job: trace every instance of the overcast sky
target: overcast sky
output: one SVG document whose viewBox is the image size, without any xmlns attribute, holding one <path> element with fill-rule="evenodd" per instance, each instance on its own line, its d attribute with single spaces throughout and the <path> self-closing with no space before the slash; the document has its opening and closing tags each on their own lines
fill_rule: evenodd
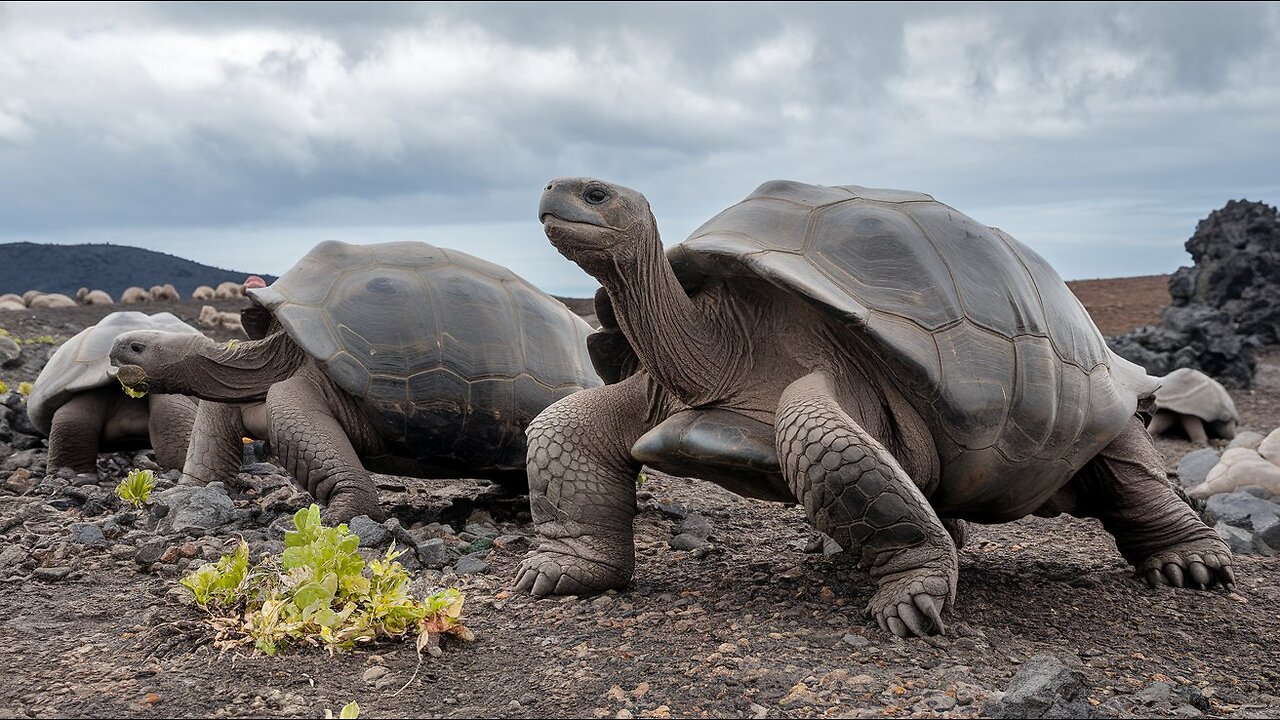
<svg viewBox="0 0 1280 720">
<path fill-rule="evenodd" d="M 319 241 L 424 240 L 499 261 L 551 292 L 586 295 L 595 283 L 550 247 L 535 218 L 540 191 L 551 176 L 594 175 L 646 193 L 669 245 L 770 178 L 924 191 L 986 224 L 1001 227 L 1045 255 L 1068 279 L 1168 272 L 1190 260 L 1181 247 L 1199 219 L 1234 197 L 1280 203 L 1280 5 L 1273 3 L 964 4 L 426 3 L 94 4 L 0 4 L 0 241 L 110 242 L 143 246 L 226 267 L 279 273 Z"/>
</svg>

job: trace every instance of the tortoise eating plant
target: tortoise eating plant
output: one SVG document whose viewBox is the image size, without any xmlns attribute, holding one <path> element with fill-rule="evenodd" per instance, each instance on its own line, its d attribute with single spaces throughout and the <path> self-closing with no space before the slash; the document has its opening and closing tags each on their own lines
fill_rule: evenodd
<svg viewBox="0 0 1280 720">
<path fill-rule="evenodd" d="M 575 391 L 600 384 L 586 355 L 585 338 L 592 329 L 562 304 L 504 268 L 462 253 L 413 242 L 359 245 L 325 241 L 272 285 L 248 290 L 257 307 L 271 314 L 270 322 L 250 323 L 257 340 L 218 344 L 204 337 L 171 338 L 145 332 L 121 336 L 111 354 L 123 380 L 148 382 L 152 391 L 184 393 L 215 402 L 202 402 L 184 473 L 204 481 L 233 479 L 239 467 L 243 433 L 265 438 L 297 482 L 326 505 L 327 521 L 344 521 L 361 514 L 381 517 L 376 491 L 368 470 L 425 478 L 488 478 L 523 490 L 525 483 L 525 427 L 547 405 Z"/>
</svg>

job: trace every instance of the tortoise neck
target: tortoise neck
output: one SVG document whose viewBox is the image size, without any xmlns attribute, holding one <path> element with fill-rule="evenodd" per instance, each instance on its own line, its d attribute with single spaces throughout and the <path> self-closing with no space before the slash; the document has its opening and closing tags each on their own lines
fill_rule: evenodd
<svg viewBox="0 0 1280 720">
<path fill-rule="evenodd" d="M 652 227 L 637 253 L 625 266 L 615 265 L 611 271 L 598 276 L 610 298 L 619 324 L 644 367 L 656 381 L 688 406 L 699 406 L 714 400 L 726 384 L 729 352 L 720 329 L 685 292 L 666 257 L 656 227 Z"/>
<path fill-rule="evenodd" d="M 203 400 L 222 402 L 247 402 L 263 400 L 272 385 L 292 376 L 306 359 L 305 352 L 284 332 L 279 330 L 265 338 L 254 341 L 232 341 L 221 344 L 210 342 L 201 343 L 184 361 L 180 370 L 193 395 Z"/>
</svg>

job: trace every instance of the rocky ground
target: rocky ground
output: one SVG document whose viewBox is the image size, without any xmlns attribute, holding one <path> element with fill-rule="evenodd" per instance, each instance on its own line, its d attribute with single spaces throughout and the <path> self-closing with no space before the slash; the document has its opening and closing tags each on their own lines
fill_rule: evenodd
<svg viewBox="0 0 1280 720">
<path fill-rule="evenodd" d="M 150 453 L 103 454 L 98 475 L 45 475 L 41 446 L 9 452 L 0 445 L 0 640 L 0 717 L 320 716 L 355 699 L 365 716 L 806 717 L 831 716 L 913 716 L 1280 717 L 1280 559 L 1258 555 L 1238 555 L 1236 593 L 1145 588 L 1096 522 L 1056 517 L 974 528 L 962 553 L 959 595 L 947 637 L 906 642 L 886 635 L 862 616 L 872 585 L 842 554 L 829 554 L 797 508 L 744 499 L 705 483 L 648 473 L 639 495 L 637 580 L 625 590 L 596 597 L 535 599 L 508 591 L 513 571 L 531 542 L 526 499 L 504 497 L 479 481 L 436 482 L 379 476 L 387 524 L 352 523 L 375 554 L 393 540 L 415 551 L 402 557 L 422 588 L 455 585 L 464 590 L 475 643 L 447 642 L 444 656 L 420 662 L 411 644 L 384 642 L 335 658 L 313 650 L 275 657 L 218 654 L 177 581 L 183 573 L 229 550 L 243 536 L 257 552 L 278 552 L 290 513 L 308 502 L 269 461 L 247 464 L 233 488 L 183 486 L 169 473 L 144 511 L 122 506 L 111 489 L 129 468 L 149 465 Z M 1263 353 L 1253 391 L 1233 392 L 1246 428 L 1268 432 L 1280 417 L 1280 353 Z M 67 337 L 107 311 L 84 308 L 0 316 L 0 325 L 20 338 Z M 9 384 L 33 378 L 42 344 L 22 345 L 32 355 L 0 371 Z M 1157 442 L 1171 468 L 1192 447 L 1181 440 Z M 199 302 L 167 307 L 192 320 Z"/>
</svg>

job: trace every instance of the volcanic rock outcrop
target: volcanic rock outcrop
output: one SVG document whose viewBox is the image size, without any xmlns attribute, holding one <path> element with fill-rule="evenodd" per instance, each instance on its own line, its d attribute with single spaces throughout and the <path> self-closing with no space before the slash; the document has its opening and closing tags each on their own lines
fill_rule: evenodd
<svg viewBox="0 0 1280 720">
<path fill-rule="evenodd" d="M 1253 381 L 1256 347 L 1280 342 L 1280 213 L 1276 208 L 1259 202 L 1233 200 L 1201 221 L 1185 246 L 1195 265 L 1178 269 L 1168 280 L 1173 303 L 1163 311 L 1161 325 L 1143 327 L 1107 340 L 1117 354 L 1144 366 L 1151 375 L 1164 375 L 1181 366 L 1201 370 L 1229 386 L 1248 389 Z"/>
</svg>

